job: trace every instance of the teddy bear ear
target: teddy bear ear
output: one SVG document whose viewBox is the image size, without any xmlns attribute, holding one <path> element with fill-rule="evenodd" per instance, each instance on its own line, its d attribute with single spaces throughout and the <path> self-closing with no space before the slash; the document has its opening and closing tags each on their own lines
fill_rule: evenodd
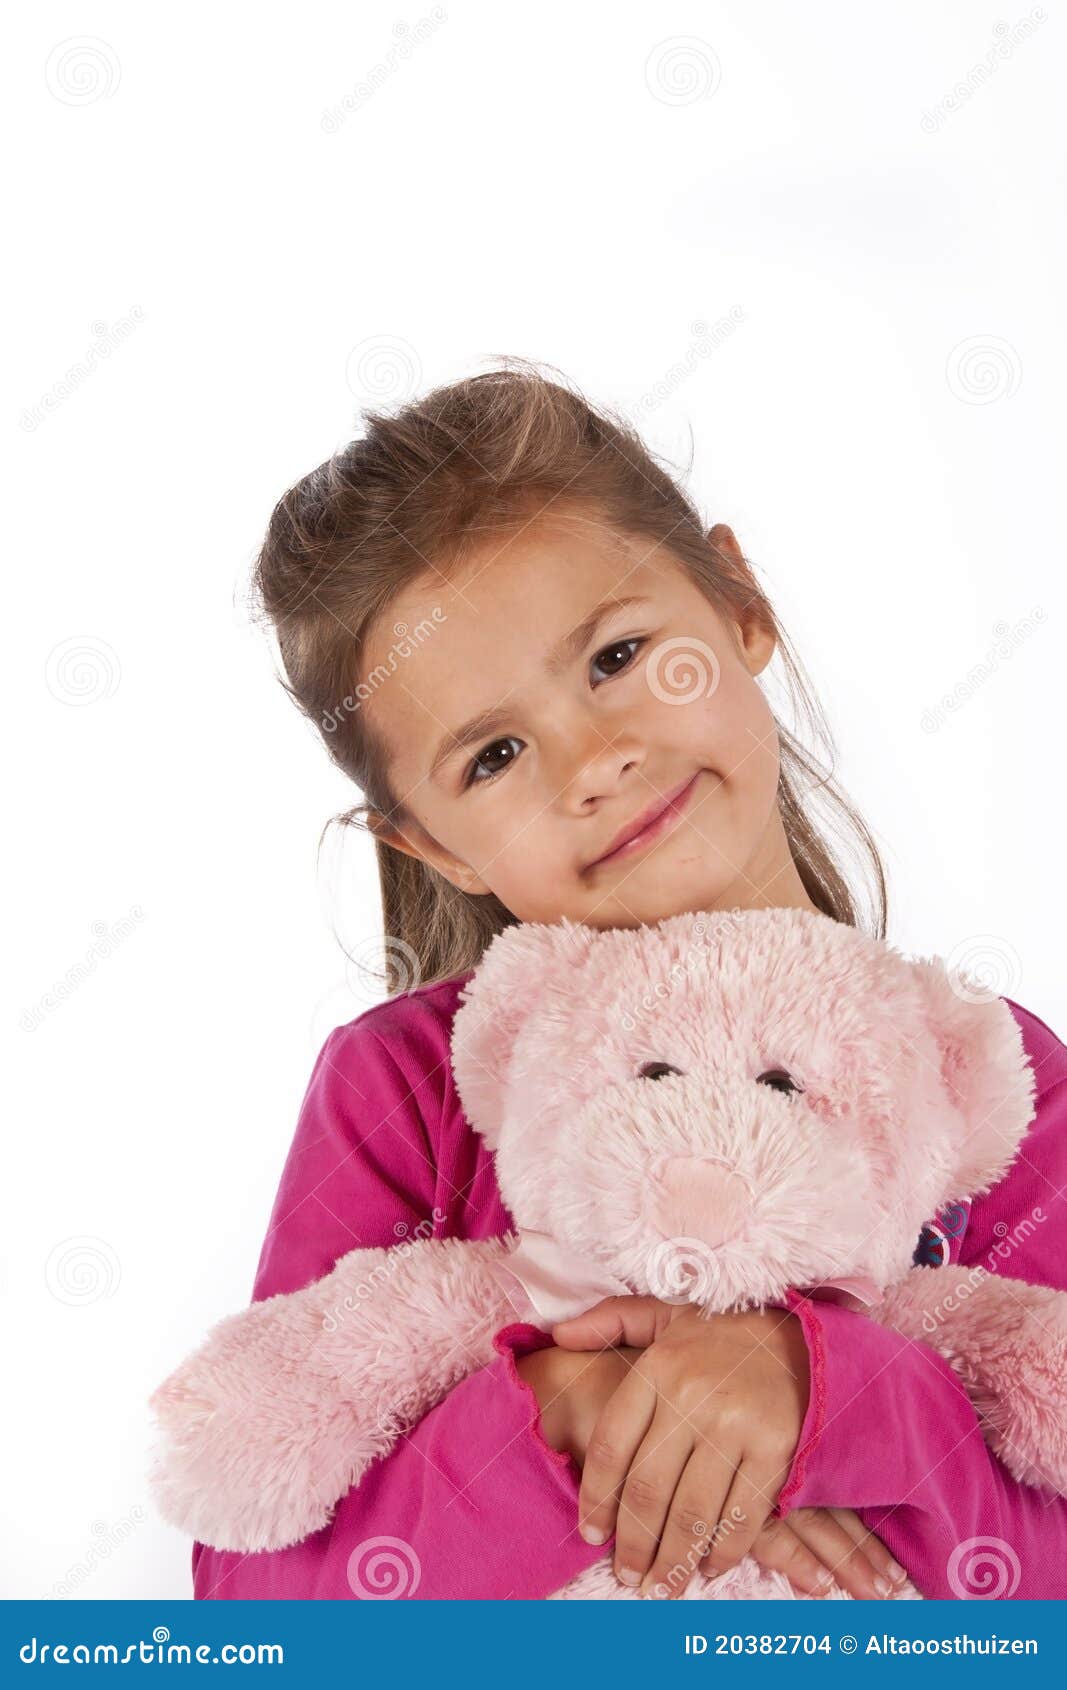
<svg viewBox="0 0 1067 1690">
<path fill-rule="evenodd" d="M 562 986 L 586 956 L 597 935 L 596 930 L 566 919 L 556 924 L 515 923 L 493 936 L 471 978 L 462 989 L 451 1035 L 452 1070 L 460 1101 L 469 1123 L 493 1148 L 502 1124 L 517 1037 L 521 1025 L 553 991 Z"/>
<path fill-rule="evenodd" d="M 962 1198 L 978 1194 L 997 1182 L 1009 1168 L 1035 1111 L 1036 1082 L 1019 1026 L 1006 1001 L 988 994 L 978 983 L 948 970 L 941 958 L 923 959 L 916 966 L 927 1006 L 928 1022 L 938 1048 L 942 1083 L 962 1117 L 965 1130 L 955 1150 L 954 1195 Z"/>
</svg>

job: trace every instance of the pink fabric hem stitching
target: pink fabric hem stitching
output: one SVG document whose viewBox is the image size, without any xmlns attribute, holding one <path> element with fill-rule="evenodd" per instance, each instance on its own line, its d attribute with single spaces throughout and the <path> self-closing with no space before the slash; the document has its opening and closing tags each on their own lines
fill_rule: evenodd
<svg viewBox="0 0 1067 1690">
<path fill-rule="evenodd" d="M 821 1325 L 811 1306 L 810 1300 L 794 1290 L 788 1290 L 787 1297 L 789 1308 L 800 1318 L 809 1353 L 811 1380 L 811 1397 L 808 1414 L 814 1419 L 812 1429 L 800 1445 L 795 1455 L 792 1471 L 780 1493 L 775 1511 L 780 1518 L 803 1486 L 808 1458 L 819 1442 L 825 1425 L 826 1407 L 825 1353 Z"/>
<path fill-rule="evenodd" d="M 545 1437 L 541 1421 L 541 1409 L 535 1392 L 516 1370 L 516 1345 L 522 1355 L 544 1348 L 555 1347 L 550 1336 L 534 1325 L 520 1322 L 512 1324 L 498 1331 L 493 1340 L 493 1348 L 503 1357 L 506 1379 L 526 1397 L 530 1414 L 529 1428 L 545 1455 L 554 1466 L 580 1476 L 580 1470 L 572 1455 L 554 1448 Z"/>
</svg>

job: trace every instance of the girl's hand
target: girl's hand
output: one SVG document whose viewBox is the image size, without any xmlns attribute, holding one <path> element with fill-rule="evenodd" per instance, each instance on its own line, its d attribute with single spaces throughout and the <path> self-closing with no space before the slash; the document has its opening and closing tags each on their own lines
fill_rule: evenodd
<svg viewBox="0 0 1067 1690">
<path fill-rule="evenodd" d="M 783 1572 L 797 1589 L 815 1597 L 826 1597 L 836 1586 L 858 1599 L 885 1599 L 900 1591 L 908 1575 L 891 1556 L 882 1541 L 864 1527 L 858 1515 L 850 1509 L 794 1509 L 785 1520 L 770 1519 L 754 1542 L 752 1554 L 763 1568 Z"/>
<path fill-rule="evenodd" d="M 889 1595 L 889 1584 L 880 1590 L 875 1580 L 887 1580 L 896 1587 L 907 1577 L 876 1536 L 867 1532 L 856 1514 L 848 1510 L 796 1509 L 783 1521 L 770 1519 L 753 1543 L 752 1556 L 766 1569 L 784 1572 L 797 1589 L 817 1597 L 831 1593 L 835 1582 L 855 1598 L 870 1599 Z M 620 1346 L 596 1352 L 546 1348 L 517 1359 L 516 1369 L 538 1398 L 542 1432 L 551 1446 L 569 1453 L 582 1467 L 595 1425 L 607 1404 L 642 1354 L 641 1348 Z M 681 1594 L 692 1568 L 685 1568 L 685 1576 L 667 1588 L 670 1595 Z M 704 1553 L 710 1539 L 700 1534 Z"/>
<path fill-rule="evenodd" d="M 672 1592 L 704 1555 L 704 1572 L 722 1573 L 749 1554 L 772 1512 L 791 1465 L 807 1407 L 809 1386 L 807 1349 L 798 1317 L 778 1309 L 705 1317 L 690 1306 L 663 1304 L 652 1298 L 612 1298 L 580 1318 L 557 1325 L 552 1332 L 558 1346 L 581 1350 L 618 1344 L 647 1345 L 599 1414 L 587 1446 L 579 1502 L 583 1536 L 600 1544 L 616 1533 L 615 1570 L 622 1583 Z"/>
<path fill-rule="evenodd" d="M 601 1412 L 627 1375 L 632 1364 L 642 1353 L 641 1349 L 607 1348 L 597 1353 L 569 1351 L 558 1347 L 539 1349 L 515 1360 L 517 1373 L 534 1392 L 539 1405 L 541 1430 L 546 1441 L 554 1448 L 571 1455 L 580 1467 L 584 1463 L 589 1438 Z"/>
</svg>

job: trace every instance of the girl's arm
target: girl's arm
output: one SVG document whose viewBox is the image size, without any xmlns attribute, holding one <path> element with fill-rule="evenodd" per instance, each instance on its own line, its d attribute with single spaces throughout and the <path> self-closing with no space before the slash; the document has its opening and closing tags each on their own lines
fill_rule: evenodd
<svg viewBox="0 0 1067 1690">
<path fill-rule="evenodd" d="M 515 1371 L 515 1356 L 549 1341 L 531 1327 L 513 1326 L 497 1335 L 494 1360 L 466 1379 L 340 1501 L 331 1524 L 288 1549 L 250 1554 L 193 1546 L 193 1580 L 196 1599 L 342 1599 L 406 1594 L 417 1599 L 546 1597 L 603 1554 L 577 1533 L 578 1470 L 570 1457 L 550 1447 L 542 1435 L 536 1397 Z M 253 1291 L 253 1301 L 301 1287 L 329 1272 L 337 1258 L 355 1247 L 382 1247 L 425 1235 L 440 1190 L 435 1138 L 439 1123 L 427 1120 L 417 1101 L 432 1089 L 413 1085 L 403 1070 L 410 1053 L 392 1048 L 371 1029 L 374 1011 L 329 1036 L 315 1064 L 278 1192 Z"/>
<path fill-rule="evenodd" d="M 794 1296 L 789 1304 L 802 1319 L 811 1369 L 811 1395 L 793 1466 L 778 1499 L 780 1516 L 799 1506 L 840 1506 L 861 1509 L 865 1524 L 885 1542 L 926 1597 L 1061 1598 L 1067 1594 L 1067 1502 L 1014 1480 L 984 1442 L 981 1424 L 956 1373 L 933 1349 L 878 1325 L 857 1311 Z M 1039 1095 L 1036 1118 L 1006 1178 L 972 1206 L 960 1265 L 1067 1290 L 1067 1077 L 1060 1077 Z M 1059 1056 L 1053 1072 L 1063 1074 Z"/>
</svg>

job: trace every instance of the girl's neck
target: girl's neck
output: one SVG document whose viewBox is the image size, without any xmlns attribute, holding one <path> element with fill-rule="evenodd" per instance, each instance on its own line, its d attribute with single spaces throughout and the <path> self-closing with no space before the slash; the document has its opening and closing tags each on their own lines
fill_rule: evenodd
<svg viewBox="0 0 1067 1690">
<path fill-rule="evenodd" d="M 743 870 L 708 906 L 712 910 L 779 908 L 799 908 L 818 912 L 802 881 L 790 849 L 780 814 L 776 809 L 759 847 Z"/>
</svg>

